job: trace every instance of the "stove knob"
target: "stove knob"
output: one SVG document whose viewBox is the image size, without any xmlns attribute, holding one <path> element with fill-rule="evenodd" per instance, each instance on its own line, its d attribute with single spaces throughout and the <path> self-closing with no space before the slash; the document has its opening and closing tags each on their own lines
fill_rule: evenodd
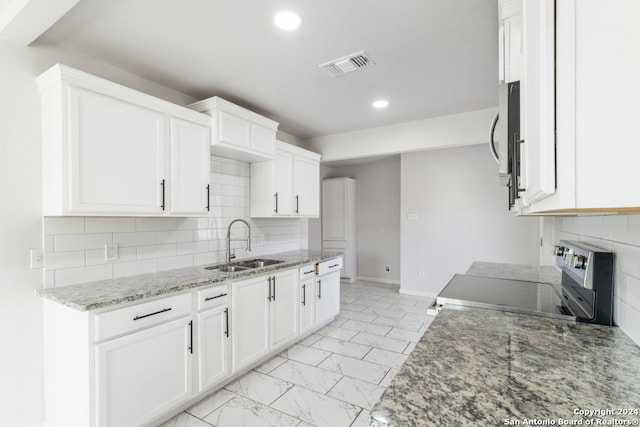
<svg viewBox="0 0 640 427">
<path fill-rule="evenodd" d="M 553 253 L 556 256 L 563 256 L 566 248 L 565 248 L 561 246 L 554 246 Z"/>
<path fill-rule="evenodd" d="M 573 255 L 571 258 L 570 263 L 569 265 L 574 268 L 582 269 L 586 268 L 586 257 L 579 255 Z"/>
</svg>

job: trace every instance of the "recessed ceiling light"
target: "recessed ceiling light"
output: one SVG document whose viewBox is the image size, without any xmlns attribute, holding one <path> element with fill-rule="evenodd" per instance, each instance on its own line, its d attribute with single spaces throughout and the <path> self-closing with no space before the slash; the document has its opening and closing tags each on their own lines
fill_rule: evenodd
<svg viewBox="0 0 640 427">
<path fill-rule="evenodd" d="M 277 27 L 283 30 L 287 31 L 291 31 L 296 29 L 300 26 L 302 21 L 300 16 L 296 13 L 291 11 L 284 10 L 276 13 L 274 17 L 274 22 Z"/>
<path fill-rule="evenodd" d="M 381 109 L 386 108 L 389 104 L 390 103 L 386 100 L 382 99 L 381 100 L 377 100 L 372 103 L 373 107 L 377 109 Z"/>
</svg>

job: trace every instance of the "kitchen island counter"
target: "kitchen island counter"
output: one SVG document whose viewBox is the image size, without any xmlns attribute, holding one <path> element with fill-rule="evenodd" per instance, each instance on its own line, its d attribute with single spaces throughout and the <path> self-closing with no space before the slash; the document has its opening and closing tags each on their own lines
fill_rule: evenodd
<svg viewBox="0 0 640 427">
<path fill-rule="evenodd" d="M 581 425 L 589 425 L 587 420 L 594 420 L 592 425 L 624 425 L 607 424 L 608 420 L 640 420 L 640 348 L 618 328 L 481 309 L 455 309 L 444 306 L 382 396 L 372 412 L 374 426 L 475 426 L 528 425 L 562 425 L 561 420 L 583 420 Z M 603 411 L 591 415 L 587 411 Z M 623 414 L 630 409 L 633 414 Z"/>
<path fill-rule="evenodd" d="M 150 298 L 169 295 L 173 293 L 223 282 L 245 278 L 299 265 L 315 262 L 340 256 L 340 252 L 306 250 L 299 250 L 265 255 L 259 257 L 279 260 L 283 262 L 266 267 L 231 273 L 222 272 L 214 269 L 206 269 L 206 265 L 183 268 L 172 270 L 85 283 L 56 288 L 50 288 L 36 290 L 36 295 L 49 299 L 78 310 L 83 311 L 112 308 L 117 305 L 132 302 L 139 302 L 145 299 Z M 211 264 L 214 266 L 223 264 Z"/>
</svg>

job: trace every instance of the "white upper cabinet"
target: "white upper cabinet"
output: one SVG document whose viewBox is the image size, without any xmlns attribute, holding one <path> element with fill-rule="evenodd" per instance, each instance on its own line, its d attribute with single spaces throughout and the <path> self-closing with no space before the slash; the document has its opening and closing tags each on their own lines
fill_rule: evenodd
<svg viewBox="0 0 640 427">
<path fill-rule="evenodd" d="M 274 160 L 251 163 L 251 217 L 319 217 L 320 196 L 319 191 L 320 180 L 319 173 L 319 165 L 320 155 L 277 140 Z"/>
<path fill-rule="evenodd" d="M 206 214 L 209 171 L 210 120 L 207 116 L 62 65 L 56 65 L 36 79 L 41 91 L 42 110 L 43 194 L 43 215 L 138 215 L 191 215 Z"/>
<path fill-rule="evenodd" d="M 63 203 L 59 193 L 67 190 L 66 203 L 58 208 L 65 213 L 77 212 L 100 214 L 104 213 L 157 214 L 162 213 L 165 154 L 165 131 L 163 114 L 87 90 L 70 87 L 68 93 L 69 126 L 68 131 L 68 150 L 56 150 L 56 157 L 44 156 L 45 167 L 50 166 L 48 158 L 53 162 L 67 152 L 68 167 L 56 174 L 58 178 L 66 177 L 67 183 L 60 182 L 62 189 L 54 193 L 45 192 L 46 197 L 56 198 L 55 203 Z M 49 146 L 44 149 L 49 153 L 54 147 Z M 61 159 L 64 165 L 56 164 L 64 168 L 65 159 Z"/>
<path fill-rule="evenodd" d="M 210 128 L 179 119 L 171 118 L 171 187 L 170 191 L 171 197 L 170 212 L 174 214 L 207 214 L 210 208 Z"/>
<path fill-rule="evenodd" d="M 251 162 L 269 160 L 274 158 L 274 147 L 278 123 L 244 108 L 218 97 L 214 97 L 189 105 L 193 109 L 211 116 L 212 138 L 211 152 L 216 155 L 243 161 Z"/>
<path fill-rule="evenodd" d="M 636 101 L 640 95 L 640 86 L 637 81 L 640 70 L 640 52 L 637 41 L 640 37 L 640 9 L 634 0 L 612 0 L 604 8 L 599 0 L 562 1 L 544 0 L 524 0 L 525 60 L 538 57 L 540 66 L 531 68 L 526 64 L 524 79 L 533 79 L 536 73 L 540 80 L 538 89 L 527 81 L 525 85 L 525 141 L 524 145 L 529 178 L 527 184 L 531 205 L 523 209 L 525 213 L 537 213 L 640 210 L 640 192 L 637 185 L 640 180 L 640 170 L 637 166 L 637 160 L 640 156 L 640 144 L 635 143 L 640 132 L 640 104 Z M 555 188 L 550 194 L 544 184 L 549 183 L 551 169 L 555 174 Z M 555 150 L 555 162 L 551 161 L 551 150 Z M 551 110 L 552 101 L 555 102 L 555 111 Z"/>
<path fill-rule="evenodd" d="M 499 83 L 507 83 L 517 81 L 521 79 L 522 33 L 522 29 L 521 0 L 500 0 L 499 6 Z"/>
<path fill-rule="evenodd" d="M 554 37 L 554 0 L 537 0 L 535 1 L 524 1 L 522 13 L 524 37 L 522 63 L 523 70 L 521 88 L 521 138 L 524 142 L 521 149 L 522 156 L 521 187 L 525 188 L 522 195 L 525 206 L 555 192 L 555 114 Z"/>
<path fill-rule="evenodd" d="M 320 205 L 319 201 L 320 197 L 319 163 L 317 160 L 296 156 L 294 158 L 293 179 L 295 207 L 294 212 L 295 216 L 314 217 L 318 217 L 319 213 Z"/>
</svg>

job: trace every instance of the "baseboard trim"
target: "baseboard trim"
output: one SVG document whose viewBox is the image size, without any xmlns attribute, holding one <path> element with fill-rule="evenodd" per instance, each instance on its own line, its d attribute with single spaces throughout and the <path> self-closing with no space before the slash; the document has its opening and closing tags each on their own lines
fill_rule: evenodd
<svg viewBox="0 0 640 427">
<path fill-rule="evenodd" d="M 402 294 L 410 295 L 427 297 L 432 298 L 436 298 L 437 294 L 436 293 L 420 291 L 406 289 L 400 288 L 399 293 Z"/>
<path fill-rule="evenodd" d="M 397 285 L 400 285 L 400 281 L 398 280 L 384 279 L 375 277 L 359 276 L 358 277 L 357 281 L 365 281 L 381 283 Z"/>
</svg>

